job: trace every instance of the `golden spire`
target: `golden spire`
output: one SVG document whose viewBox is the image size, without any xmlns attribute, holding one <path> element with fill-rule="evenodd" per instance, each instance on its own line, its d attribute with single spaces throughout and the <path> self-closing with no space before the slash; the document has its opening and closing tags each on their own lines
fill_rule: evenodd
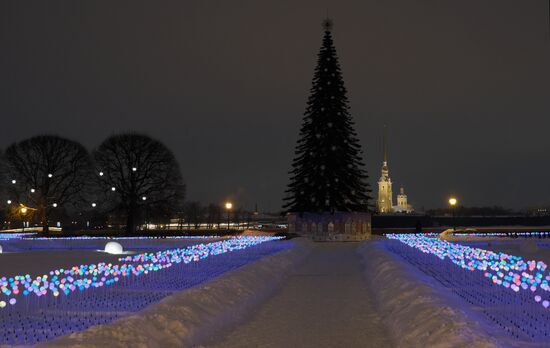
<svg viewBox="0 0 550 348">
<path fill-rule="evenodd" d="M 387 163 L 387 126 L 388 125 L 384 124 L 383 133 L 383 142 L 384 160 L 383 158 L 384 163 Z"/>
</svg>

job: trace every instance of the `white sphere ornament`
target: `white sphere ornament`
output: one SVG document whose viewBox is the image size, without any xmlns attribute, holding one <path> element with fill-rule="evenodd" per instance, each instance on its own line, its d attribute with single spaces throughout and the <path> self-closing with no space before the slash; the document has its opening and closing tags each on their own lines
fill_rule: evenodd
<svg viewBox="0 0 550 348">
<path fill-rule="evenodd" d="M 123 248 L 121 244 L 117 242 L 111 241 L 106 244 L 105 247 L 104 251 L 107 253 L 112 254 L 122 254 L 123 252 Z"/>
</svg>

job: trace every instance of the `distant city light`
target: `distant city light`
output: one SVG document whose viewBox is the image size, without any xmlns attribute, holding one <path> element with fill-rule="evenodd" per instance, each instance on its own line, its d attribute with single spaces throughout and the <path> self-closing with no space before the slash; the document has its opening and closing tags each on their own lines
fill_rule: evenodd
<svg viewBox="0 0 550 348">
<path fill-rule="evenodd" d="M 231 202 L 226 202 L 225 204 L 225 208 L 228 210 L 232 209 L 233 205 Z"/>
<path fill-rule="evenodd" d="M 453 197 L 449 199 L 449 203 L 452 207 L 453 206 L 457 204 L 457 199 Z"/>
</svg>

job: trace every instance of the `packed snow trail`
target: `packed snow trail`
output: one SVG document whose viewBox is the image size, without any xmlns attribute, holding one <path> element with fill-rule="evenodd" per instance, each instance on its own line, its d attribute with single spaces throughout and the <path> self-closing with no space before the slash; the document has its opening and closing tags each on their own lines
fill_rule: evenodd
<svg viewBox="0 0 550 348">
<path fill-rule="evenodd" d="M 279 291 L 255 312 L 249 320 L 209 347 L 375 347 L 393 347 L 379 317 L 376 313 L 365 285 L 360 255 L 356 251 L 359 243 L 315 243 L 309 256 L 290 275 Z"/>
</svg>

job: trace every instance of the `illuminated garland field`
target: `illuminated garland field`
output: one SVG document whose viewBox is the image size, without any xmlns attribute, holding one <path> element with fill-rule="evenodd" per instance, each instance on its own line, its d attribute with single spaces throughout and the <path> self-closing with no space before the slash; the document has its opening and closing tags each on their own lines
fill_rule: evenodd
<svg viewBox="0 0 550 348">
<path fill-rule="evenodd" d="M 539 342 L 547 342 L 550 336 L 550 274 L 545 263 L 541 261 L 525 260 L 522 257 L 448 242 L 435 237 L 418 234 L 388 234 L 387 248 L 435 279 L 456 294 L 471 304 L 481 309 L 488 319 L 507 334 L 517 339 Z"/>
<path fill-rule="evenodd" d="M 289 242 L 264 243 L 278 239 L 271 237 L 239 237 L 206 244 L 201 244 L 149 253 L 143 253 L 119 258 L 119 263 L 101 263 L 75 266 L 65 269 L 53 270 L 43 276 L 33 277 L 27 274 L 8 278 L 0 277 L 0 345 L 27 345 L 50 339 L 95 325 L 107 323 L 130 313 L 138 311 L 150 304 L 158 301 L 174 292 L 197 285 L 221 274 L 268 255 L 290 247 Z"/>
<path fill-rule="evenodd" d="M 179 248 L 183 245 L 198 243 L 207 239 L 211 241 L 222 238 L 217 236 L 174 236 L 162 237 L 140 236 L 109 238 L 111 237 L 93 236 L 63 237 L 55 237 L 51 238 L 32 236 L 35 234 L 9 233 L 2 233 L 0 236 L 0 244 L 4 252 L 16 252 L 32 250 L 94 250 L 103 249 L 105 242 L 114 240 L 119 241 L 124 241 L 124 246 L 129 249 L 149 249 L 154 248 L 163 249 L 172 248 L 175 242 Z"/>
</svg>

